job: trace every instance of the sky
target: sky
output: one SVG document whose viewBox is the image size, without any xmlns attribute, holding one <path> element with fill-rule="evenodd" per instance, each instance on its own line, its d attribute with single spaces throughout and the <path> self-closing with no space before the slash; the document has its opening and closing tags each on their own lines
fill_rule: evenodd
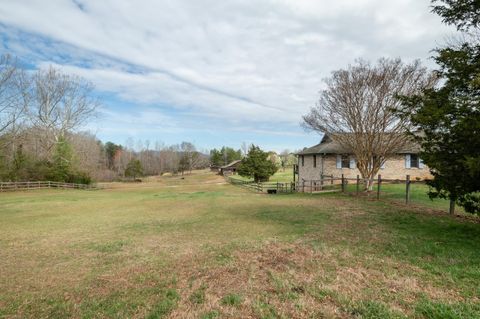
<svg viewBox="0 0 480 319">
<path fill-rule="evenodd" d="M 127 139 L 157 141 L 170 145 L 191 140 L 200 150 L 226 145 L 239 148 L 242 142 L 254 143 L 268 150 L 296 150 L 319 143 L 319 133 L 305 131 L 300 125 L 302 118 L 317 101 L 325 79 L 334 70 L 346 67 L 360 58 L 373 61 L 381 57 L 401 58 L 407 62 L 418 59 L 425 65 L 434 69 L 432 49 L 442 45 L 453 31 L 442 24 L 439 17 L 430 12 L 430 2 L 426 0 L 222 0 L 47 0 L 0 0 L 0 53 L 10 53 L 29 69 L 47 68 L 52 65 L 67 73 L 76 74 L 92 82 L 101 101 L 97 118 L 83 128 L 96 134 L 100 140 L 124 144 Z"/>
</svg>

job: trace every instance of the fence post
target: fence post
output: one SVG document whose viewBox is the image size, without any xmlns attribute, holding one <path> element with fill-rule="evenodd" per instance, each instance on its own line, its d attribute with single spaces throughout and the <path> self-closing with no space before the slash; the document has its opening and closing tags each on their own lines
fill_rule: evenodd
<svg viewBox="0 0 480 319">
<path fill-rule="evenodd" d="M 356 186 L 356 193 L 358 197 L 359 191 L 360 177 L 357 173 Z"/>
<path fill-rule="evenodd" d="M 302 191 L 304 194 L 305 190 L 305 180 L 302 180 Z"/>
<path fill-rule="evenodd" d="M 296 175 L 296 171 L 295 164 L 293 166 L 293 182 L 295 183 L 296 176 L 294 175 Z"/>
<path fill-rule="evenodd" d="M 310 194 L 312 194 L 313 190 L 313 182 L 314 181 L 310 180 Z"/>
<path fill-rule="evenodd" d="M 409 204 L 410 200 L 410 175 L 406 175 L 406 204 Z"/>
<path fill-rule="evenodd" d="M 345 192 L 345 185 L 344 174 L 342 174 L 341 177 L 341 188 L 342 192 Z M 333 179 L 332 180 L 333 182 Z"/>
<path fill-rule="evenodd" d="M 379 173 L 378 177 L 377 188 L 377 199 L 378 201 L 380 197 L 381 181 L 381 176 Z"/>
</svg>

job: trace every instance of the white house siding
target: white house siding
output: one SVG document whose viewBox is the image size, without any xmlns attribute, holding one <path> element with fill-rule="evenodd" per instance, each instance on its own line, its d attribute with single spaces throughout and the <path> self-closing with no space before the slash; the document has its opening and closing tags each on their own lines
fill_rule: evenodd
<svg viewBox="0 0 480 319">
<path fill-rule="evenodd" d="M 386 179 L 405 179 L 406 175 L 410 175 L 411 179 L 423 179 L 431 177 L 428 167 L 423 164 L 423 168 L 405 168 L 405 155 L 398 155 L 387 160 L 383 168 L 378 172 Z M 304 165 L 302 166 L 301 155 L 299 155 L 299 180 L 319 180 L 320 178 L 322 167 L 322 159 L 321 155 L 317 155 L 317 163 L 316 167 L 313 167 L 313 155 L 304 155 Z M 324 175 L 332 175 L 335 177 L 341 177 L 342 173 L 347 178 L 356 178 L 360 173 L 358 169 L 342 168 L 337 168 L 337 155 L 324 155 Z"/>
</svg>

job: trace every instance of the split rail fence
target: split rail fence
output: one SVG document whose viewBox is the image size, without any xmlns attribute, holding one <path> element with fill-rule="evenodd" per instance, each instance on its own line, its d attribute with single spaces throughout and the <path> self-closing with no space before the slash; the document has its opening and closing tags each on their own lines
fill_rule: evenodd
<svg viewBox="0 0 480 319">
<path fill-rule="evenodd" d="M 92 185 L 72 183 L 68 183 L 48 181 L 32 181 L 30 182 L 0 182 L 0 192 L 22 190 L 47 189 L 99 189 L 98 185 Z"/>
</svg>

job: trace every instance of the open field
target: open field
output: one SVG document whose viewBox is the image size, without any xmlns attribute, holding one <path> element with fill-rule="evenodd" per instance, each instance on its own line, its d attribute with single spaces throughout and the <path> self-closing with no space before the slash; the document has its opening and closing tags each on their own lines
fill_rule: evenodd
<svg viewBox="0 0 480 319">
<path fill-rule="evenodd" d="M 0 317 L 11 318 L 363 318 L 480 318 L 480 224 L 426 209 L 406 207 L 395 201 L 377 201 L 338 194 L 312 195 L 308 194 L 274 195 L 257 194 L 225 183 L 222 177 L 204 172 L 184 177 L 152 178 L 141 184 L 112 184 L 110 189 L 94 191 L 70 190 L 43 190 L 0 194 Z"/>
</svg>

